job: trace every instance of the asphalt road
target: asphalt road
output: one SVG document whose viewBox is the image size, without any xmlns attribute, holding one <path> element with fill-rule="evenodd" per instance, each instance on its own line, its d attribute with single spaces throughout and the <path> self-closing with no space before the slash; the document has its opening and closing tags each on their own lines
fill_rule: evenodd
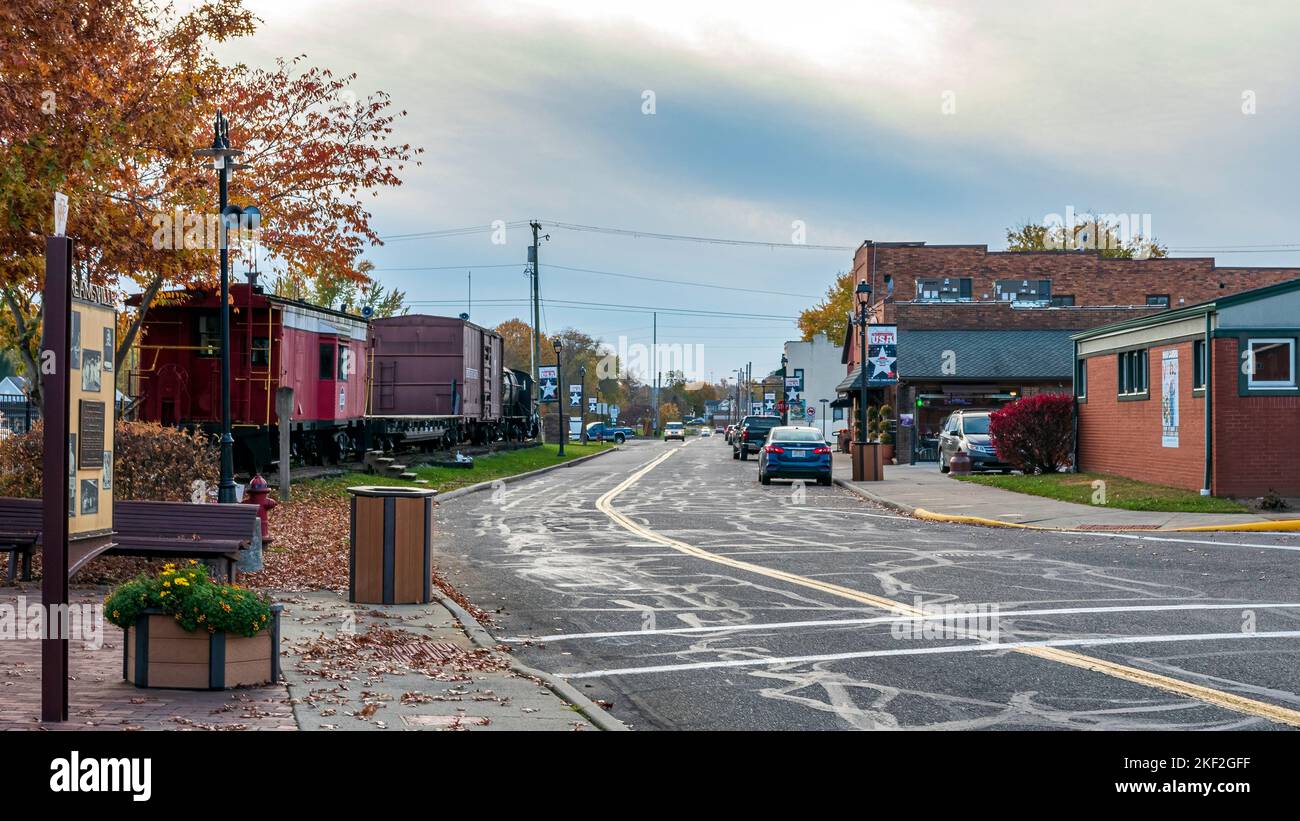
<svg viewBox="0 0 1300 821">
<path fill-rule="evenodd" d="M 1169 534 L 1139 538 L 994 529 L 916 521 L 871 505 L 845 489 L 757 483 L 756 462 L 736 462 L 720 437 L 686 443 L 638 442 L 613 455 L 440 505 L 441 566 L 472 601 L 499 614 L 492 631 L 530 665 L 564 676 L 635 729 L 1293 729 L 1300 720 L 1300 539 L 1283 534 Z"/>
</svg>

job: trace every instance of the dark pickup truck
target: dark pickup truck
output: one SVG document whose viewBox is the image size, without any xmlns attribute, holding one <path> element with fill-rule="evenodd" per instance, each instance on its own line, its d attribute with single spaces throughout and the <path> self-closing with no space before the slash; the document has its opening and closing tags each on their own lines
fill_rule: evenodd
<svg viewBox="0 0 1300 821">
<path fill-rule="evenodd" d="M 744 417 L 732 438 L 733 450 L 733 459 L 747 460 L 749 454 L 756 454 L 762 446 L 770 430 L 782 424 L 782 420 L 780 416 L 753 415 Z"/>
</svg>

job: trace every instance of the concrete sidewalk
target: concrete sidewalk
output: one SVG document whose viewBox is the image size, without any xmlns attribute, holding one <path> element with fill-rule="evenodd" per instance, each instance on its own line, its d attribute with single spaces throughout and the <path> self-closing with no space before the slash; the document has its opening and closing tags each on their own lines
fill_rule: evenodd
<svg viewBox="0 0 1300 821">
<path fill-rule="evenodd" d="M 885 466 L 885 480 L 877 482 L 852 482 L 848 456 L 837 455 L 833 469 L 836 483 L 880 504 L 923 518 L 992 525 L 1022 526 L 1074 530 L 1177 530 L 1191 528 L 1226 529 L 1295 530 L 1296 512 L 1233 514 L 1181 513 L 1134 511 L 1077 504 L 1004 490 L 975 483 L 961 482 L 941 473 L 936 463 Z"/>
</svg>

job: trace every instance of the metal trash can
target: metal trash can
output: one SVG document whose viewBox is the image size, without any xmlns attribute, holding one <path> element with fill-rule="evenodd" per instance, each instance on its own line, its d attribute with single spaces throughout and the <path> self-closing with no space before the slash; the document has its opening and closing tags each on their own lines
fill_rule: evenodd
<svg viewBox="0 0 1300 821">
<path fill-rule="evenodd" d="M 423 604 L 432 601 L 432 560 L 431 553 L 432 509 L 436 490 L 414 487 L 392 486 L 361 486 L 348 488 L 351 498 L 349 570 L 349 602 L 369 604 Z"/>
</svg>

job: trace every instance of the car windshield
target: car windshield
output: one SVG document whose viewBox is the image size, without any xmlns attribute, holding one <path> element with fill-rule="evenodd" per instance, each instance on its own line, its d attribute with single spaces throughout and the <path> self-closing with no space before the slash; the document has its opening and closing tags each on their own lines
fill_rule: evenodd
<svg viewBox="0 0 1300 821">
<path fill-rule="evenodd" d="M 672 429 L 676 429 L 684 427 L 682 423 L 671 422 L 667 423 L 666 427 Z"/>
<path fill-rule="evenodd" d="M 769 436 L 769 442 L 818 442 L 823 441 L 820 432 L 816 430 L 791 427 L 779 427 L 773 429 Z"/>
<path fill-rule="evenodd" d="M 964 416 L 962 419 L 962 430 L 964 434 L 987 435 L 989 432 L 989 418 L 986 414 L 976 416 Z"/>
</svg>

